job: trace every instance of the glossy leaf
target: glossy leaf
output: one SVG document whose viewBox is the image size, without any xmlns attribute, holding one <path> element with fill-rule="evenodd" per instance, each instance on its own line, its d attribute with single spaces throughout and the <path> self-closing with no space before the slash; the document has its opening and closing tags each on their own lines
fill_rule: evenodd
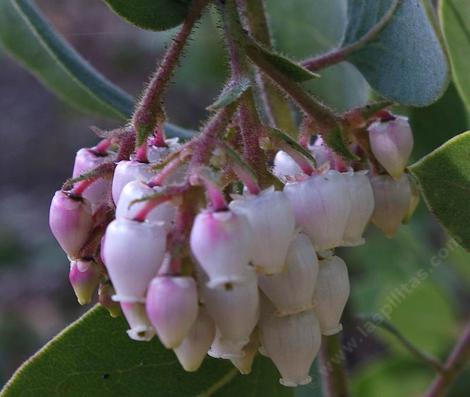
<svg viewBox="0 0 470 397">
<path fill-rule="evenodd" d="M 470 164 L 468 160 L 470 156 L 470 130 L 453 138 L 440 147 L 409 167 L 413 175 L 418 179 L 420 188 L 424 196 L 426 203 L 430 209 L 455 240 L 466 249 L 470 251 L 470 209 L 468 203 L 470 195 Z"/>
<path fill-rule="evenodd" d="M 448 82 L 448 67 L 446 57 L 421 0 L 399 0 L 398 5 L 389 21 L 381 31 L 370 41 L 365 46 L 351 54 L 348 59 L 359 69 L 373 88 L 386 98 L 405 105 L 418 106 L 425 106 L 437 100 L 443 94 Z M 382 18 L 393 6 L 395 0 L 349 0 L 348 5 L 348 23 L 342 46 L 353 44 L 365 36 Z"/>
<path fill-rule="evenodd" d="M 183 22 L 187 14 L 191 1 L 192 0 L 104 0 L 108 5 L 112 9 L 119 15 L 131 23 L 144 29 L 159 31 L 166 30 L 176 26 Z"/>
<path fill-rule="evenodd" d="M 447 43 L 448 52 L 450 57 L 454 81 L 468 109 L 470 110 L 470 11 L 470 2 L 466 0 L 446 0 L 440 2 L 440 17 L 443 33 Z"/>
<path fill-rule="evenodd" d="M 98 396 L 103 397 L 131 396 L 135 397 L 152 395 L 173 397 L 190 396 L 225 396 L 268 395 L 274 397 L 292 397 L 293 391 L 278 384 L 279 376 L 266 358 L 260 358 L 255 362 L 252 375 L 240 376 L 227 360 L 206 359 L 199 372 L 187 373 L 182 370 L 173 352 L 164 348 L 155 340 L 149 343 L 131 341 L 125 333 L 126 325 L 122 318 L 112 319 L 103 308 L 98 306 L 91 310 L 50 342 L 19 369 L 0 394 L 1 397 L 35 397 L 39 396 L 60 397 Z"/>
</svg>

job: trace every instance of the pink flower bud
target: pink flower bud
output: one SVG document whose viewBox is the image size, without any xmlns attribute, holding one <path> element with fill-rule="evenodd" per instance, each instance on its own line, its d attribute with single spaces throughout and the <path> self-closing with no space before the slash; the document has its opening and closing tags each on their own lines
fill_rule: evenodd
<svg viewBox="0 0 470 397">
<path fill-rule="evenodd" d="M 193 254 L 210 279 L 209 284 L 210 288 L 229 283 L 241 283 L 250 278 L 252 270 L 249 266 L 253 250 L 253 232 L 248 221 L 245 216 L 236 214 L 231 211 L 224 211 L 216 212 L 206 211 L 197 215 L 192 228 L 190 239 L 190 243 Z"/>
<path fill-rule="evenodd" d="M 176 355 L 180 363 L 185 370 L 189 372 L 194 372 L 200 367 L 215 337 L 215 326 L 212 319 L 203 307 L 199 307 L 198 316 L 189 333 L 179 346 L 174 349 Z"/>
<path fill-rule="evenodd" d="M 92 170 L 102 164 L 113 161 L 116 155 L 112 154 L 105 156 L 97 155 L 93 150 L 86 148 L 82 148 L 76 154 L 72 177 L 75 178 Z M 94 211 L 102 205 L 108 203 L 111 198 L 111 179 L 100 178 L 95 181 L 84 191 L 82 196 L 88 200 L 92 206 L 93 210 Z"/>
<path fill-rule="evenodd" d="M 136 302 L 134 301 L 144 301 L 147 287 L 152 278 L 155 277 L 163 261 L 166 247 L 166 234 L 162 225 L 154 223 L 144 223 L 123 219 L 116 219 L 107 226 L 103 250 L 103 257 L 111 280 L 117 293 L 113 299 L 117 301 Z"/>
<path fill-rule="evenodd" d="M 259 342 L 259 333 L 256 328 L 251 334 L 249 343 L 242 348 L 243 357 L 233 357 L 229 359 L 232 363 L 239 371 L 243 375 L 247 375 L 251 373 L 252 369 L 252 365 L 256 356 L 258 352 Z"/>
<path fill-rule="evenodd" d="M 290 245 L 286 261 L 286 269 L 281 273 L 275 275 L 259 276 L 259 285 L 261 289 L 277 308 L 279 315 L 284 315 L 297 313 L 311 308 L 315 282 L 316 282 L 318 271 L 318 262 L 316 254 L 308 237 L 301 233 L 297 233 Z"/>
<path fill-rule="evenodd" d="M 307 384 L 311 382 L 311 378 L 309 375 L 310 368 L 320 348 L 321 340 L 321 336 L 319 324 L 317 318 L 312 310 L 308 310 L 297 314 L 280 317 L 274 315 L 268 316 L 262 316 L 260 320 L 260 328 L 261 342 L 267 353 L 281 374 L 280 384 L 289 387 L 294 387 Z"/>
<path fill-rule="evenodd" d="M 198 315 L 198 303 L 196 283 L 193 278 L 180 276 L 160 276 L 153 279 L 150 284 L 147 293 L 146 308 L 148 317 L 156 330 L 159 337 L 164 346 L 168 348 L 174 348 L 180 345 L 183 340 L 189 333 Z"/>
<path fill-rule="evenodd" d="M 103 307 L 107 309 L 110 315 L 114 318 L 118 317 L 121 313 L 121 308 L 118 302 L 112 301 L 112 296 L 115 295 L 115 290 L 109 282 L 100 284 L 98 291 L 99 302 Z"/>
<path fill-rule="evenodd" d="M 80 305 L 88 304 L 91 303 L 92 297 L 98 286 L 102 275 L 101 270 L 96 262 L 89 260 L 82 259 L 71 261 L 70 265 L 69 280 L 73 288 Z"/>
<path fill-rule="evenodd" d="M 149 341 L 155 336 L 155 331 L 150 322 L 146 314 L 145 304 L 137 302 L 120 302 L 121 308 L 124 315 L 130 327 L 127 333 L 130 338 L 137 341 Z"/>
<path fill-rule="evenodd" d="M 290 183 L 286 184 L 284 191 L 291 202 L 294 210 L 296 221 L 301 228 L 310 238 L 316 250 L 320 251 L 334 248 L 342 244 L 343 238 L 351 207 L 350 201 L 346 199 L 349 195 L 346 176 L 334 170 L 331 170 L 322 174 L 314 175 L 303 181 Z"/>
<path fill-rule="evenodd" d="M 62 191 L 57 191 L 54 196 L 51 203 L 49 218 L 50 229 L 62 248 L 70 258 L 74 258 L 78 257 L 80 251 L 86 243 L 93 226 L 92 210 L 90 205 L 87 200 L 76 198 L 72 198 Z"/>
<path fill-rule="evenodd" d="M 407 175 L 402 175 L 399 180 L 395 180 L 391 177 L 387 175 L 375 175 L 370 178 L 371 184 L 374 192 L 375 206 L 371 220 L 377 227 L 383 231 L 386 236 L 390 238 L 394 236 L 403 220 L 406 216 L 410 206 L 411 198 L 411 188 Z"/>
<path fill-rule="evenodd" d="M 362 236 L 371 218 L 374 208 L 374 196 L 369 179 L 366 174 L 366 171 L 360 171 L 356 172 L 345 173 L 349 192 L 349 199 L 351 203 L 351 208 L 345 230 L 344 237 L 343 246 L 357 246 L 363 244 L 365 241 Z"/>
<path fill-rule="evenodd" d="M 147 202 L 142 202 L 131 204 L 134 200 L 143 198 L 155 194 L 158 188 L 153 189 L 141 181 L 135 180 L 127 184 L 122 191 L 116 208 L 116 218 L 134 219 L 137 214 L 144 208 Z M 176 208 L 174 204 L 170 202 L 164 202 L 151 211 L 146 219 L 149 222 L 163 222 L 165 229 L 169 230 L 174 221 L 176 212 Z"/>
<path fill-rule="evenodd" d="M 273 173 L 281 180 L 285 181 L 287 177 L 293 177 L 297 175 L 304 175 L 301 169 L 295 160 L 284 151 L 278 151 L 275 156 L 274 163 Z"/>
<path fill-rule="evenodd" d="M 401 176 L 405 168 L 413 148 L 413 137 L 412 132 L 406 117 L 399 116 L 395 116 L 393 120 L 381 121 L 377 121 L 371 124 L 368 129 L 371 148 L 374 155 L 379 162 L 387 171 L 390 175 L 397 179 Z"/>
<path fill-rule="evenodd" d="M 112 185 L 112 197 L 115 204 L 117 204 L 122 191 L 127 184 L 132 181 L 137 180 L 147 182 L 153 177 L 155 173 L 151 170 L 152 165 L 148 163 L 143 163 L 136 161 L 120 161 L 117 165 L 115 169 Z"/>
<path fill-rule="evenodd" d="M 332 335 L 338 333 L 342 328 L 340 321 L 343 311 L 349 297 L 350 287 L 347 268 L 345 262 L 340 258 L 336 256 L 331 256 L 320 261 L 320 267 L 313 299 L 314 309 L 320 324 L 321 331 L 323 335 Z"/>
<path fill-rule="evenodd" d="M 220 332 L 221 341 L 225 348 L 224 354 L 228 357 L 239 354 L 241 350 L 249 341 L 249 337 L 257 322 L 259 313 L 259 297 L 256 278 L 253 270 L 251 281 L 250 279 L 243 283 L 230 285 L 230 288 L 218 288 L 214 289 L 205 287 L 202 291 L 203 299 L 209 313 L 214 320 L 217 328 Z"/>
<path fill-rule="evenodd" d="M 283 192 L 278 191 L 274 191 L 274 188 L 270 188 L 257 195 L 248 195 L 240 199 L 235 200 L 230 203 L 230 208 L 233 212 L 246 216 L 254 233 L 253 235 L 255 248 L 252 255 L 252 262 L 260 272 L 267 274 L 273 274 L 281 272 L 284 267 L 288 248 L 294 234 L 295 226 L 295 220 L 293 211 L 289 201 Z"/>
</svg>

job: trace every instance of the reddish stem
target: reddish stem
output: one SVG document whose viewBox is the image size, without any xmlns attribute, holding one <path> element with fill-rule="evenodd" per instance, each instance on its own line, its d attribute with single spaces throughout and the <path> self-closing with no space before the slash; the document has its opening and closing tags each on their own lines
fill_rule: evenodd
<svg viewBox="0 0 470 397">
<path fill-rule="evenodd" d="M 149 214 L 154 208 L 163 203 L 172 199 L 173 195 L 167 194 L 169 195 L 163 195 L 157 198 L 148 201 L 145 205 L 137 214 L 134 218 L 134 220 L 140 222 L 144 222 Z"/>
<path fill-rule="evenodd" d="M 153 138 L 151 142 L 151 145 L 158 147 L 168 147 L 168 146 L 165 141 L 165 137 L 164 128 L 162 127 L 157 127 L 157 129 L 155 130 Z"/>
<path fill-rule="evenodd" d="M 77 183 L 74 187 L 71 192 L 72 195 L 77 196 L 82 196 L 82 195 L 86 189 L 98 179 L 97 177 L 93 178 L 90 178 Z"/>
<path fill-rule="evenodd" d="M 143 163 L 148 163 L 147 150 L 148 147 L 147 142 L 145 142 L 141 145 L 140 145 L 136 152 L 136 160 Z"/>
<path fill-rule="evenodd" d="M 107 155 L 107 151 L 111 145 L 111 141 L 108 139 L 103 139 L 94 147 L 91 149 L 98 155 L 105 156 Z"/>
<path fill-rule="evenodd" d="M 155 177 L 147 184 L 151 187 L 159 186 L 163 186 L 166 180 L 178 169 L 181 164 L 183 160 L 180 156 L 174 159 L 167 164 L 162 170 L 155 175 Z"/>
</svg>

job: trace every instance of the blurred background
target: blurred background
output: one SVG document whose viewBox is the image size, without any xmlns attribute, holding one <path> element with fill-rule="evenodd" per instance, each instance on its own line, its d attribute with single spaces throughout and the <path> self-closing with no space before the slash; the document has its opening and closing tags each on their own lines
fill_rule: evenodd
<svg viewBox="0 0 470 397">
<path fill-rule="evenodd" d="M 84 114 L 64 103 L 48 91 L 31 75 L 0 49 L 0 383 L 0 388 L 20 364 L 65 326 L 88 309 L 78 305 L 68 281 L 68 261 L 50 234 L 48 226 L 48 207 L 53 194 L 70 175 L 75 153 L 81 147 L 94 145 L 96 139 L 88 127 L 94 125 L 104 128 L 117 127 L 117 122 Z M 415 345 L 442 359 L 446 357 L 470 312 L 470 257 L 461 248 L 449 243 L 445 234 L 422 203 L 410 224 L 402 227 L 395 239 L 389 241 L 372 226 L 367 235 L 367 245 L 357 248 L 343 250 L 340 254 L 348 263 L 352 280 L 352 297 L 347 308 L 343 343 L 354 391 L 356 396 L 419 396 L 433 378 L 433 371 L 414 358 L 391 336 L 378 329 L 367 333 L 355 316 L 364 313 L 385 315 Z M 107 77 L 133 95 L 138 96 L 174 31 L 159 33 L 145 32 L 125 23 L 98 0 L 71 1 L 37 0 L 38 5 L 64 37 L 93 65 Z M 205 116 L 205 108 L 216 96 L 226 77 L 225 54 L 217 32 L 215 16 L 208 12 L 194 35 L 183 62 L 167 95 L 169 120 L 184 127 L 196 129 Z M 290 2 L 268 0 L 276 48 L 298 59 L 324 51 L 338 44 L 344 32 L 345 1 L 316 0 L 314 8 L 309 0 Z M 415 136 L 414 159 L 419 158 L 453 136 L 468 128 L 468 116 L 455 88 L 451 84 L 442 99 L 428 108 L 398 110 L 411 118 Z M 339 111 L 365 103 L 369 97 L 368 85 L 352 66 L 343 64 L 327 70 L 320 79 L 309 86 L 312 92 Z M 470 388 L 470 373 L 460 378 L 450 395 L 463 397 Z M 308 393 L 319 389 L 317 380 Z"/>
</svg>

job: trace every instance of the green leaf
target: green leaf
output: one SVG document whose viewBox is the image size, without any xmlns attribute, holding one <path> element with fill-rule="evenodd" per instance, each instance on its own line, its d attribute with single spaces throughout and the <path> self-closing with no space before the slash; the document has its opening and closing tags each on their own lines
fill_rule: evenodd
<svg viewBox="0 0 470 397">
<path fill-rule="evenodd" d="M 396 10 L 386 26 L 371 40 L 362 48 L 352 53 L 348 58 L 360 71 L 365 77 L 371 86 L 386 98 L 405 105 L 418 106 L 425 106 L 438 99 L 444 91 L 448 83 L 448 68 L 446 56 L 434 29 L 427 15 L 421 0 L 400 0 Z M 381 19 L 393 5 L 395 0 L 349 0 L 348 5 L 348 23 L 342 46 L 351 45 L 365 36 Z"/>
<path fill-rule="evenodd" d="M 231 80 L 224 88 L 220 95 L 214 103 L 207 107 L 208 110 L 214 111 L 226 106 L 238 100 L 241 96 L 250 86 L 250 80 L 247 76 L 237 81 Z"/>
<path fill-rule="evenodd" d="M 466 0 L 446 0 L 440 2 L 440 19 L 444 36 L 446 40 L 451 63 L 454 81 L 468 109 L 470 110 L 470 10 L 470 2 Z"/>
<path fill-rule="evenodd" d="M 104 0 L 111 9 L 129 22 L 141 28 L 157 31 L 167 30 L 178 25 L 184 21 L 192 0 Z"/>
<path fill-rule="evenodd" d="M 298 152 L 314 164 L 317 164 L 315 159 L 310 151 L 306 149 L 288 134 L 276 128 L 272 127 L 266 127 L 271 133 L 274 138 L 277 139 L 291 148 Z"/>
<path fill-rule="evenodd" d="M 348 147 L 341 127 L 338 127 L 333 130 L 328 132 L 327 134 L 323 134 L 322 136 L 328 146 L 334 150 L 334 152 L 338 154 L 347 160 L 356 160 L 359 158 L 351 152 Z"/>
<path fill-rule="evenodd" d="M 255 51 L 274 67 L 294 81 L 299 83 L 311 80 L 320 76 L 312 72 L 295 62 L 282 55 L 267 50 L 253 41 L 247 47 L 252 50 Z"/>
<path fill-rule="evenodd" d="M 427 205 L 455 240 L 466 249 L 470 251 L 470 209 L 468 203 L 470 195 L 470 130 L 455 137 L 414 164 L 409 167 L 412 173 L 418 180 L 420 189 L 424 196 Z"/>
<path fill-rule="evenodd" d="M 293 396 L 292 390 L 279 385 L 278 376 L 269 360 L 260 357 L 255 363 L 252 374 L 248 376 L 239 375 L 227 360 L 206 359 L 200 370 L 194 373 L 187 373 L 182 370 L 173 352 L 163 348 L 155 339 L 149 343 L 131 341 L 126 334 L 126 324 L 122 318 L 112 319 L 102 307 L 97 306 L 67 328 L 25 363 L 14 375 L 0 394 L 1 397 L 65 397 L 98 396 L 102 397 L 153 396 L 177 397 L 188 396 L 230 396 L 265 395 L 275 397 Z"/>
</svg>

